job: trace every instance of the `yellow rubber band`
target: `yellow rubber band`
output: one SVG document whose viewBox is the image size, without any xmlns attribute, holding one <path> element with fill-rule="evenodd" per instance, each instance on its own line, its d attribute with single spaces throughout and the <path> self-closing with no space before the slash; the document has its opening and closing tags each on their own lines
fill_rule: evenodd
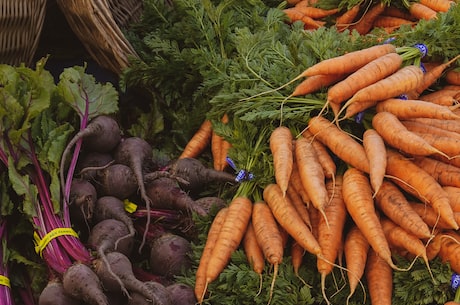
<svg viewBox="0 0 460 305">
<path fill-rule="evenodd" d="M 41 239 L 39 237 L 37 233 L 35 231 L 34 236 L 35 242 L 36 244 L 35 249 L 36 253 L 42 256 L 43 252 L 46 247 L 51 241 L 51 240 L 60 236 L 67 235 L 78 237 L 78 234 L 71 228 L 58 228 L 51 231 L 47 234 Z"/>
<path fill-rule="evenodd" d="M 124 206 L 125 210 L 129 213 L 132 213 L 136 211 L 137 209 L 137 205 L 135 203 L 131 202 L 127 199 L 126 199 L 122 202 L 124 202 Z"/>
<path fill-rule="evenodd" d="M 1 275 L 0 276 L 0 285 L 5 286 L 11 288 L 10 283 L 10 281 L 8 277 Z"/>
</svg>

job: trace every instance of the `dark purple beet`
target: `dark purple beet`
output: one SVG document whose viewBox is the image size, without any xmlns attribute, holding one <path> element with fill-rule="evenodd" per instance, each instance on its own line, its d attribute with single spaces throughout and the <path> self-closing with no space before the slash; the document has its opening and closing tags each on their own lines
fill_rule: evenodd
<svg viewBox="0 0 460 305">
<path fill-rule="evenodd" d="M 88 152 L 81 155 L 79 158 L 76 169 L 76 175 L 83 179 L 90 181 L 95 180 L 97 175 L 97 171 L 101 169 L 110 165 L 114 160 L 111 154 L 107 153 L 92 152 Z"/>
<path fill-rule="evenodd" d="M 105 153 L 110 152 L 120 143 L 122 134 L 118 123 L 115 119 L 109 116 L 104 116 L 100 115 L 89 122 L 87 129 L 91 129 L 90 125 L 95 126 L 91 130 L 93 131 L 87 133 L 83 138 L 83 148 L 87 151 L 100 152 Z"/>
<path fill-rule="evenodd" d="M 160 283 L 152 281 L 147 281 L 149 282 L 144 282 L 147 287 L 156 295 L 158 300 L 164 305 L 174 305 L 171 299 L 169 291 Z M 131 297 L 126 305 L 150 305 L 153 303 L 140 293 L 135 292 L 130 295 Z"/>
<path fill-rule="evenodd" d="M 185 284 L 179 283 L 175 283 L 165 287 L 169 291 L 172 302 L 173 305 L 193 305 L 197 304 L 197 300 L 196 300 L 193 288 Z"/>
<path fill-rule="evenodd" d="M 122 222 L 118 220 L 114 219 L 106 219 L 95 224 L 91 231 L 87 242 L 89 246 L 98 251 L 99 256 L 102 256 L 106 253 L 112 251 L 117 251 L 122 253 L 126 255 L 130 255 L 133 247 L 134 238 L 123 238 L 130 234 L 128 227 Z"/>
<path fill-rule="evenodd" d="M 182 274 L 182 272 L 191 267 L 191 261 L 189 256 L 191 249 L 191 243 L 186 239 L 172 233 L 166 232 L 153 240 L 150 245 L 151 246 L 150 257 L 150 268 L 153 273 L 168 277 L 173 277 Z"/>
<path fill-rule="evenodd" d="M 133 172 L 130 167 L 122 164 L 113 164 L 103 169 L 98 171 L 95 186 L 98 192 L 99 197 L 106 196 L 113 196 L 123 200 L 127 198 L 136 193 L 138 187 L 137 182 L 134 176 Z"/>
<path fill-rule="evenodd" d="M 55 280 L 48 282 L 48 283 L 42 291 L 39 296 L 38 305 L 80 305 L 80 301 L 71 296 L 65 292 L 62 282 Z"/>
<path fill-rule="evenodd" d="M 222 198 L 210 196 L 206 196 L 208 197 L 202 197 L 195 200 L 195 203 L 199 205 L 205 209 L 208 214 L 212 209 L 214 209 L 219 210 L 224 207 L 226 206 L 226 202 Z"/>
<path fill-rule="evenodd" d="M 92 183 L 86 180 L 75 178 L 72 181 L 71 186 L 69 199 L 70 199 L 69 209 L 72 220 L 78 223 L 83 223 L 89 225 L 92 221 L 95 205 L 97 198 L 97 193 L 96 189 Z"/>
</svg>

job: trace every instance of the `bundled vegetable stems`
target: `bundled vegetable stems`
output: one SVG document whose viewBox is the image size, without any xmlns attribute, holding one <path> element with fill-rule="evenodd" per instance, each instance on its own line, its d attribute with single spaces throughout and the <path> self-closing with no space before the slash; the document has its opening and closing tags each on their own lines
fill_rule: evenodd
<svg viewBox="0 0 460 305">
<path fill-rule="evenodd" d="M 0 298 L 5 305 L 12 305 L 14 304 L 11 292 L 11 287 L 10 283 L 8 263 L 7 256 L 5 252 L 3 245 L 7 242 L 6 220 L 0 216 L 0 240 L 2 245 L 0 248 Z"/>
</svg>

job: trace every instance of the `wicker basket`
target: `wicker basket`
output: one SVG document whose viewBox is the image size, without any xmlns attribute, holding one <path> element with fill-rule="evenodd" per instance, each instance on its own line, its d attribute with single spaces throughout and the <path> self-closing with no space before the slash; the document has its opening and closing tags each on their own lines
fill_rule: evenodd
<svg viewBox="0 0 460 305">
<path fill-rule="evenodd" d="M 24 63 L 29 66 L 32 62 L 35 52 L 37 48 L 45 17 L 46 0 L 0 0 L 0 63 L 3 63 L 17 66 L 22 63 Z"/>
<path fill-rule="evenodd" d="M 124 35 L 120 27 L 125 27 L 129 22 L 133 21 L 132 17 L 139 16 L 141 9 L 140 0 L 121 1 L 117 0 L 57 0 L 57 3 L 64 14 L 71 28 L 94 60 L 101 66 L 118 74 L 129 65 L 129 56 L 137 56 L 135 51 Z"/>
</svg>

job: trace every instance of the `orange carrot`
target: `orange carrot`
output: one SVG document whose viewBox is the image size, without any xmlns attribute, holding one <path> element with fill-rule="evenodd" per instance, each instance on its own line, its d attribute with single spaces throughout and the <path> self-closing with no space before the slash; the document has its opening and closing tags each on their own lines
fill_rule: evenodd
<svg viewBox="0 0 460 305">
<path fill-rule="evenodd" d="M 287 189 L 293 166 L 293 138 L 290 129 L 284 126 L 280 126 L 275 128 L 271 134 L 269 142 L 270 147 L 273 157 L 273 163 L 276 183 L 280 186 L 284 196 L 287 190 Z"/>
<path fill-rule="evenodd" d="M 372 29 L 375 19 L 384 12 L 385 6 L 386 5 L 382 2 L 381 2 L 374 5 L 367 10 L 355 24 L 350 27 L 350 30 L 356 30 L 360 35 L 364 35 L 366 34 Z"/>
<path fill-rule="evenodd" d="M 332 157 L 326 147 L 321 142 L 314 138 L 313 134 L 309 130 L 305 130 L 302 134 L 302 136 L 308 139 L 312 145 L 318 157 L 318 160 L 323 168 L 324 174 L 326 178 L 331 179 L 335 177 L 336 171 L 336 165 Z"/>
<path fill-rule="evenodd" d="M 370 100 L 372 101 L 365 101 L 358 103 L 352 103 L 345 108 L 345 113 L 341 119 L 342 120 L 350 118 L 359 113 L 373 107 L 373 106 L 377 105 L 380 101 L 376 101 Z M 338 114 L 336 114 L 336 117 L 338 117 Z"/>
<path fill-rule="evenodd" d="M 458 133 L 460 133 L 460 121 L 456 120 L 444 120 L 438 119 L 420 118 L 410 119 L 409 121 L 420 123 L 424 125 L 436 127 L 444 130 L 453 132 Z"/>
<path fill-rule="evenodd" d="M 398 268 L 392 261 L 390 249 L 382 228 L 375 208 L 370 182 L 363 172 L 355 168 L 348 168 L 343 175 L 343 184 L 342 188 L 344 200 L 349 214 L 368 241 L 370 245 L 379 255 L 385 261 L 393 268 L 398 269 Z"/>
<path fill-rule="evenodd" d="M 434 147 L 444 154 L 450 157 L 456 157 L 460 156 L 460 140 L 456 137 L 439 136 L 439 135 L 424 133 L 412 132 L 417 135 L 423 139 L 433 147 Z"/>
<path fill-rule="evenodd" d="M 375 199 L 375 204 L 384 215 L 409 232 L 421 239 L 431 237 L 431 232 L 427 225 L 416 212 L 412 208 L 405 196 L 399 188 L 390 181 L 384 180 L 380 189 L 376 194 Z"/>
<path fill-rule="evenodd" d="M 257 241 L 262 250 L 265 257 L 270 264 L 274 266 L 274 273 L 270 291 L 270 294 L 268 304 L 270 304 L 272 298 L 275 281 L 278 271 L 279 265 L 281 264 L 283 256 L 283 240 L 276 221 L 270 208 L 264 201 L 257 201 L 253 206 L 252 220 Z"/>
<path fill-rule="evenodd" d="M 437 12 L 429 7 L 418 2 L 414 2 L 410 4 L 409 8 L 408 8 L 411 15 L 418 19 L 422 19 L 427 20 L 436 19 L 437 17 Z"/>
<path fill-rule="evenodd" d="M 301 246 L 296 242 L 292 242 L 291 247 L 291 257 L 294 273 L 297 277 L 303 281 L 300 276 L 299 273 L 300 268 L 303 262 L 303 260 L 305 252 L 304 248 Z"/>
<path fill-rule="evenodd" d="M 445 81 L 449 84 L 454 85 L 456 85 L 460 86 L 460 69 L 458 68 L 448 70 L 444 76 Z"/>
<path fill-rule="evenodd" d="M 381 136 L 387 144 L 404 152 L 415 155 L 429 155 L 437 153 L 446 156 L 440 150 L 432 146 L 420 136 L 408 130 L 400 121 L 396 116 L 389 112 L 382 111 L 375 114 L 372 120 L 372 125 L 374 128 Z"/>
<path fill-rule="evenodd" d="M 291 201 L 297 212 L 304 222 L 309 228 L 311 231 L 312 227 L 311 222 L 309 214 L 307 205 L 303 202 L 301 197 L 290 183 L 288 186 L 287 193 L 288 197 Z"/>
<path fill-rule="evenodd" d="M 411 15 L 410 15 L 408 11 L 399 7 L 390 5 L 390 6 L 385 7 L 384 13 L 382 15 L 401 18 L 408 20 L 413 21 L 417 20 Z"/>
<path fill-rule="evenodd" d="M 232 254 L 239 246 L 242 240 L 248 224 L 251 218 L 252 210 L 252 202 L 246 197 L 240 196 L 234 198 L 228 206 L 228 211 L 214 247 L 213 247 L 211 255 L 208 261 L 206 273 L 206 286 L 216 279 L 229 262 Z"/>
<path fill-rule="evenodd" d="M 443 190 L 447 193 L 449 198 L 449 202 L 454 212 L 460 212 L 460 189 L 459 187 L 449 186 L 443 186 Z"/>
<path fill-rule="evenodd" d="M 424 94 L 419 97 L 420 100 L 428 101 L 437 104 L 445 105 L 446 106 L 450 106 L 457 101 L 455 99 L 456 95 L 458 95 L 459 91 L 458 89 L 448 88 L 443 88 L 439 89 L 430 93 Z"/>
<path fill-rule="evenodd" d="M 222 166 L 221 161 L 222 160 L 221 155 L 223 154 L 222 150 L 223 146 L 223 138 L 215 132 L 213 130 L 211 140 L 211 151 L 213 159 L 213 167 L 215 170 L 219 170 Z"/>
<path fill-rule="evenodd" d="M 387 175 L 398 178 L 394 180 L 396 183 L 412 193 L 418 198 L 424 202 L 428 202 L 440 216 L 443 219 L 455 229 L 460 228 L 454 218 L 452 209 L 449 203 L 449 199 L 447 194 L 433 177 L 421 169 L 417 165 L 394 150 L 387 150 Z"/>
<path fill-rule="evenodd" d="M 358 15 L 358 14 L 360 10 L 360 4 L 357 4 L 352 7 L 348 9 L 341 15 L 336 18 L 336 28 L 337 28 L 339 32 L 341 32 L 348 28 L 352 23 Z"/>
<path fill-rule="evenodd" d="M 308 129 L 314 136 L 316 138 L 326 146 L 337 156 L 342 160 L 347 163 L 365 172 L 369 173 L 369 161 L 362 145 L 356 141 L 326 118 L 319 116 L 311 117 L 308 123 Z"/>
<path fill-rule="evenodd" d="M 260 246 L 257 241 L 253 224 L 251 219 L 249 223 L 243 238 L 243 248 L 249 263 L 252 268 L 261 278 L 265 265 L 265 260 L 263 252 Z"/>
<path fill-rule="evenodd" d="M 208 261 L 211 255 L 212 250 L 216 242 L 223 223 L 226 217 L 228 211 L 228 207 L 223 207 L 215 216 L 209 229 L 204 248 L 200 258 L 199 264 L 197 270 L 195 274 L 195 284 L 194 291 L 196 299 L 201 302 L 203 301 L 206 288 L 206 272 Z"/>
<path fill-rule="evenodd" d="M 427 256 L 430 261 L 434 259 L 438 256 L 441 247 L 442 241 L 442 234 L 438 233 L 437 232 L 428 244 L 427 244 L 426 248 Z"/>
<path fill-rule="evenodd" d="M 322 23 L 309 16 L 308 16 L 301 12 L 295 7 L 291 7 L 289 8 L 283 9 L 283 11 L 286 15 L 288 18 L 290 23 L 297 22 L 295 21 L 300 21 L 304 23 L 305 25 L 310 26 L 315 29 L 322 27 Z"/>
<path fill-rule="evenodd" d="M 277 184 L 269 184 L 264 188 L 263 197 L 271 209 L 274 216 L 278 222 L 286 231 L 297 242 L 307 251 L 319 257 L 322 257 L 322 251 L 317 241 L 307 226 L 296 212 L 295 208 L 287 197 L 283 197 L 283 193 Z"/>
<path fill-rule="evenodd" d="M 327 102 L 339 104 L 351 97 L 359 90 L 364 88 L 394 73 L 400 68 L 403 61 L 401 56 L 396 53 L 388 53 L 373 60 L 345 78 L 345 79 L 330 87 L 327 92 Z"/>
<path fill-rule="evenodd" d="M 338 8 L 330 9 L 327 10 L 325 9 L 309 6 L 303 5 L 299 5 L 299 4 L 295 6 L 297 10 L 305 15 L 310 17 L 314 19 L 319 19 L 324 18 L 328 16 L 330 16 L 338 12 Z"/>
<path fill-rule="evenodd" d="M 419 238 L 403 229 L 403 228 L 393 222 L 387 218 L 381 219 L 381 224 L 385 235 L 391 247 L 401 248 L 407 250 L 411 254 L 417 257 L 422 258 L 429 269 L 429 261 L 426 253 L 426 249 L 424 244 Z"/>
<path fill-rule="evenodd" d="M 329 196 L 331 199 L 329 204 L 324 209 L 325 217 L 319 219 L 318 228 L 318 237 L 317 239 L 322 250 L 325 260 L 321 258 L 317 258 L 317 268 L 321 276 L 321 285 L 323 297 L 327 300 L 325 285 L 326 276 L 332 272 L 333 266 L 331 263 L 336 261 L 342 243 L 342 239 L 345 222 L 347 217 L 347 213 L 342 195 L 342 176 L 337 176 L 334 182 L 332 180 L 328 180 L 326 184 L 326 188 Z M 326 217 L 328 222 L 324 221 Z"/>
<path fill-rule="evenodd" d="M 392 305 L 393 279 L 393 272 L 391 266 L 379 255 L 377 251 L 370 249 L 369 251 L 365 269 L 365 275 L 369 292 L 370 300 L 371 304 L 388 305 Z"/>
<path fill-rule="evenodd" d="M 344 108 L 348 107 L 350 104 L 355 103 L 375 101 L 381 101 L 386 99 L 395 97 L 413 90 L 419 86 L 423 77 L 423 73 L 419 66 L 409 65 L 401 68 L 392 74 L 358 91 L 344 104 Z"/>
<path fill-rule="evenodd" d="M 299 173 L 297 164 L 294 159 L 294 161 L 293 168 L 289 182 L 289 186 L 290 184 L 295 190 L 297 194 L 299 194 L 302 199 L 303 203 L 307 206 L 307 209 L 309 206 L 311 201 L 305 189 L 304 188 L 300 178 L 300 174 Z"/>
<path fill-rule="evenodd" d="M 386 54 L 396 52 L 395 46 L 388 44 L 382 44 L 344 54 L 343 55 L 320 61 L 316 64 L 306 69 L 301 75 L 303 77 L 321 74 L 348 74 L 353 72 L 375 59 Z"/>
<path fill-rule="evenodd" d="M 457 167 L 438 160 L 427 157 L 421 157 L 417 158 L 414 158 L 413 161 L 415 164 L 428 173 L 442 186 L 449 186 L 460 187 L 460 168 Z"/>
<path fill-rule="evenodd" d="M 380 102 L 376 106 L 376 111 L 379 112 L 385 111 L 393 114 L 400 119 L 408 119 L 420 117 L 442 119 L 448 120 L 455 119 L 460 119 L 460 117 L 453 112 L 447 107 L 420 100 L 406 100 L 395 98 L 391 98 Z"/>
<path fill-rule="evenodd" d="M 374 27 L 385 28 L 397 28 L 403 25 L 409 24 L 413 24 L 417 23 L 411 20 L 399 17 L 381 15 L 376 17 L 373 24 Z"/>
<path fill-rule="evenodd" d="M 347 298 L 347 305 L 349 302 L 349 300 L 354 293 L 360 280 L 365 272 L 365 268 L 368 252 L 370 247 L 368 242 L 366 238 L 361 231 L 357 226 L 353 224 L 346 235 L 344 245 L 344 251 L 346 263 L 347 277 L 348 277 L 349 285 L 350 292 Z"/>
<path fill-rule="evenodd" d="M 454 3 L 455 5 L 455 1 L 447 0 L 420 0 L 420 3 L 428 7 L 437 12 L 447 12 Z"/>
<path fill-rule="evenodd" d="M 411 201 L 409 203 L 414 211 L 418 214 L 429 227 L 444 230 L 450 230 L 451 226 L 442 219 L 439 218 L 439 214 L 430 206 L 425 205 L 422 203 Z M 454 219 L 460 219 L 460 213 L 454 211 Z"/>
<path fill-rule="evenodd" d="M 441 242 L 441 247 L 438 255 L 441 259 L 443 263 L 449 263 L 452 270 L 457 273 L 460 273 L 460 243 L 457 242 L 444 236 L 444 237 Z"/>
<path fill-rule="evenodd" d="M 456 56 L 452 59 L 433 68 L 429 70 L 428 70 L 424 73 L 423 80 L 420 86 L 414 90 L 415 96 L 419 96 L 426 90 L 431 86 L 438 80 L 440 79 L 443 72 L 454 62 L 460 57 L 460 55 Z"/>
<path fill-rule="evenodd" d="M 323 75 L 315 75 L 308 77 L 296 86 L 291 96 L 298 96 L 310 94 L 337 82 L 344 78 L 347 75 L 339 74 L 325 74 Z"/>
<path fill-rule="evenodd" d="M 202 124 L 198 130 L 189 141 L 185 147 L 183 151 L 179 157 L 179 159 L 186 158 L 195 158 L 200 155 L 209 143 L 211 139 L 212 133 L 212 124 L 210 120 L 205 120 Z"/>
<path fill-rule="evenodd" d="M 301 137 L 297 139 L 295 146 L 295 154 L 296 162 L 301 180 L 303 186 L 309 196 L 314 207 L 318 209 L 325 218 L 324 209 L 329 202 L 328 193 L 325 184 L 325 177 L 323 169 L 319 161 L 315 150 L 310 142 L 305 137 Z"/>
<path fill-rule="evenodd" d="M 314 237 L 318 240 L 318 229 L 319 221 L 321 217 L 320 212 L 314 207 L 312 206 L 308 208 L 309 212 L 309 213 L 311 225 L 311 231 Z"/>
<path fill-rule="evenodd" d="M 385 144 L 382 138 L 376 130 L 372 129 L 367 129 L 363 134 L 363 146 L 369 161 L 369 176 L 371 185 L 375 193 L 377 193 L 383 181 L 385 175 L 386 167 L 386 149 Z"/>
</svg>

